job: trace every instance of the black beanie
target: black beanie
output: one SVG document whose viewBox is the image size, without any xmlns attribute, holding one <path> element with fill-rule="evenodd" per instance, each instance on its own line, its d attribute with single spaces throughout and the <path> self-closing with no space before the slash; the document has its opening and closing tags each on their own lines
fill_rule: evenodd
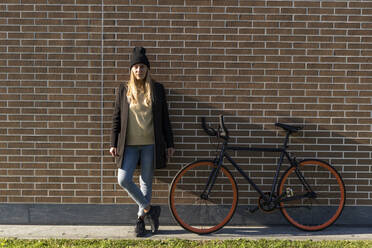
<svg viewBox="0 0 372 248">
<path fill-rule="evenodd" d="M 150 68 L 150 64 L 146 55 L 146 49 L 142 47 L 135 47 L 133 50 L 131 59 L 130 64 L 130 69 L 131 69 L 133 65 L 141 63 L 146 65 L 149 69 Z"/>
</svg>

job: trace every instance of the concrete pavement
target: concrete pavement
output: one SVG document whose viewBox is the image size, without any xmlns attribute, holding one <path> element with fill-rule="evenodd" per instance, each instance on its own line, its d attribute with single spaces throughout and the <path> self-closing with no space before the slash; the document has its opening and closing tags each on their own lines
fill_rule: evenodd
<svg viewBox="0 0 372 248">
<path fill-rule="evenodd" d="M 144 238 L 159 239 L 172 239 L 176 238 L 194 240 L 227 239 L 235 239 L 239 238 L 254 239 L 278 239 L 301 240 L 372 240 L 372 227 L 340 226 L 335 225 L 325 230 L 317 232 L 305 232 L 290 226 L 287 225 L 283 226 L 227 226 L 218 232 L 208 235 L 199 235 L 188 232 L 177 226 L 161 226 L 158 235 L 153 235 L 149 234 Z M 133 226 L 108 226 L 88 225 L 84 226 L 78 225 L 0 225 L 0 238 L 38 239 L 52 238 L 61 239 L 135 239 Z"/>
</svg>

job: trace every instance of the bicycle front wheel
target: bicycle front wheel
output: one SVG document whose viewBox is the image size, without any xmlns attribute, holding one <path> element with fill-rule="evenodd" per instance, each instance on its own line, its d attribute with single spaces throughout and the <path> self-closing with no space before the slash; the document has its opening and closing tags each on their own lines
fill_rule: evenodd
<svg viewBox="0 0 372 248">
<path fill-rule="evenodd" d="M 206 234 L 214 232 L 222 228 L 232 217 L 236 208 L 238 200 L 238 192 L 236 183 L 230 172 L 226 167 L 222 166 L 221 167 L 209 194 L 205 194 L 205 189 L 211 177 L 216 166 L 212 161 L 196 161 L 186 166 L 178 172 L 172 182 L 169 193 L 169 204 L 171 212 L 175 220 L 186 230 L 199 234 Z"/>
<path fill-rule="evenodd" d="M 278 190 L 278 195 L 283 197 L 280 203 L 280 209 L 283 215 L 291 224 L 300 229 L 308 231 L 318 231 L 326 228 L 333 224 L 341 214 L 345 203 L 346 192 L 344 184 L 342 179 L 338 172 L 329 164 L 320 160 L 304 160 L 299 163 L 297 171 L 295 167 L 290 167 L 284 174 L 280 182 Z"/>
</svg>

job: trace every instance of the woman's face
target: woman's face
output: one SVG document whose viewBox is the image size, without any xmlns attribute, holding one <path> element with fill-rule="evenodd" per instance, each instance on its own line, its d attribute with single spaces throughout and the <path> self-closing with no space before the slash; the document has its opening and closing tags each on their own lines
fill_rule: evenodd
<svg viewBox="0 0 372 248">
<path fill-rule="evenodd" d="M 136 64 L 132 66 L 132 72 L 135 77 L 135 79 L 140 80 L 144 80 L 147 74 L 148 69 L 146 65 L 139 63 L 141 64 Z"/>
</svg>

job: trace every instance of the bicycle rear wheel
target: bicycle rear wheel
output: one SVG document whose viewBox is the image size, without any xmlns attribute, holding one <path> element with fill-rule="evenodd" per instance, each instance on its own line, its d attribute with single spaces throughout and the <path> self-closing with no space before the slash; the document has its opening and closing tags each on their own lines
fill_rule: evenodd
<svg viewBox="0 0 372 248">
<path fill-rule="evenodd" d="M 206 187 L 209 177 L 213 174 L 213 170 L 217 166 L 211 161 L 196 161 L 186 166 L 178 172 L 172 182 L 169 193 L 169 206 L 174 219 L 186 230 L 199 234 L 206 234 L 214 232 L 222 228 L 232 217 L 236 208 L 238 200 L 238 192 L 236 182 L 228 169 L 222 166 L 208 196 L 202 195 Z"/>
<path fill-rule="evenodd" d="M 343 181 L 339 174 L 332 166 L 325 162 L 320 160 L 304 160 L 299 163 L 297 174 L 295 167 L 290 167 L 284 174 L 281 179 L 278 190 L 278 196 L 284 196 L 280 205 L 280 209 L 283 215 L 291 224 L 300 229 L 308 231 L 316 231 L 324 229 L 333 224 L 341 214 L 345 203 L 346 193 Z M 301 177 L 303 177 L 305 181 L 311 189 L 305 186 Z"/>
</svg>

